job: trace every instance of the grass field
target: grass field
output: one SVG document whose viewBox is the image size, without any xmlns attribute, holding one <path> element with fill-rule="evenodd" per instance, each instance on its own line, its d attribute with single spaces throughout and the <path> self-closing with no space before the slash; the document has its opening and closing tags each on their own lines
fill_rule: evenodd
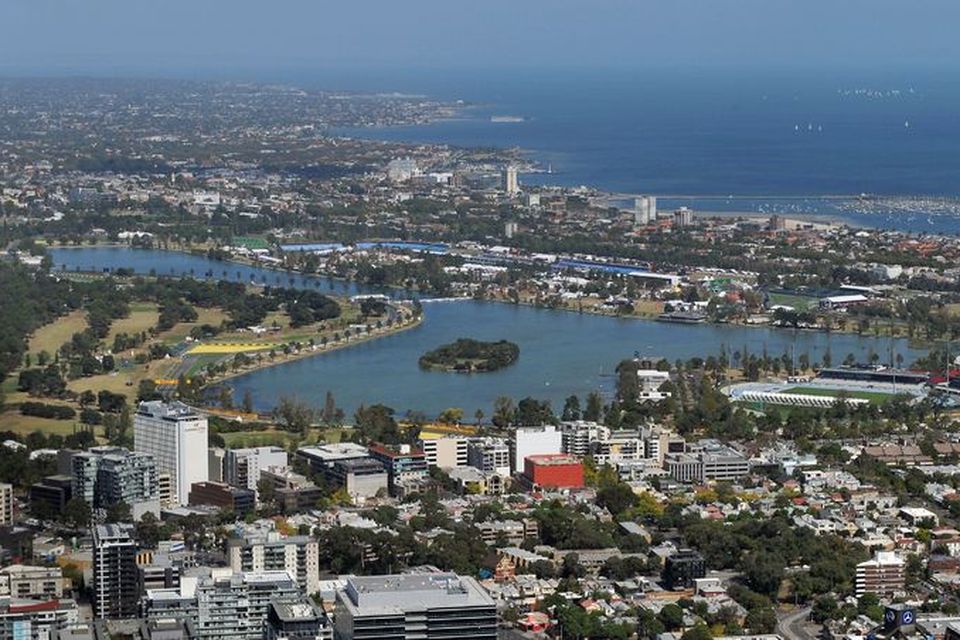
<svg viewBox="0 0 960 640">
<path fill-rule="evenodd" d="M 42 351 L 47 351 L 51 356 L 65 343 L 70 340 L 74 333 L 80 332 L 88 327 L 85 312 L 78 310 L 60 318 L 53 322 L 38 329 L 29 341 L 28 352 L 35 355 Z"/>
<path fill-rule="evenodd" d="M 223 438 L 226 445 L 231 448 L 259 447 L 260 446 L 276 446 L 285 447 L 291 443 L 297 444 L 301 441 L 300 435 L 281 431 L 267 430 L 265 431 L 245 431 L 220 434 Z"/>
<path fill-rule="evenodd" d="M 229 317 L 221 308 L 201 308 L 197 307 L 198 318 L 196 322 L 192 323 L 179 323 L 172 328 L 160 334 L 159 337 L 165 344 L 174 344 L 184 339 L 194 327 L 206 324 L 213 326 L 218 326 Z"/>
<path fill-rule="evenodd" d="M 55 420 L 22 415 L 16 410 L 11 409 L 0 414 L 0 431 L 11 431 L 21 436 L 25 436 L 35 431 L 40 431 L 47 434 L 57 434 L 63 436 L 73 435 L 76 425 L 76 430 L 80 431 L 80 426 L 77 420 Z"/>
<path fill-rule="evenodd" d="M 155 303 L 136 303 L 131 306 L 131 312 L 128 317 L 117 320 L 112 323 L 111 328 L 106 340 L 107 345 L 113 345 L 114 337 L 121 333 L 132 335 L 145 331 L 156 325 L 159 315 L 158 308 Z"/>
<path fill-rule="evenodd" d="M 869 400 L 871 403 L 878 404 L 888 401 L 894 397 L 892 394 L 880 392 L 860 391 L 844 391 L 837 389 L 831 389 L 815 387 L 794 387 L 783 391 L 782 393 L 800 395 L 825 396 L 838 396 L 843 395 L 850 398 Z"/>
</svg>

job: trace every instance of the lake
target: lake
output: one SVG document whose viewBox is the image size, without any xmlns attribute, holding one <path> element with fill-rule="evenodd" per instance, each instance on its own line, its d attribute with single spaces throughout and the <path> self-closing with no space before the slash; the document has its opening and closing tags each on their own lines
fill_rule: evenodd
<svg viewBox="0 0 960 640">
<path fill-rule="evenodd" d="M 891 348 L 909 363 L 924 353 L 910 347 L 905 339 L 889 340 L 862 336 L 725 325 L 687 325 L 582 314 L 483 301 L 425 302 L 425 319 L 420 326 L 394 335 L 246 374 L 231 381 L 238 399 L 249 389 L 258 410 L 269 410 L 282 395 L 293 395 L 321 407 L 328 390 L 349 416 L 361 404 L 385 403 L 402 414 L 411 409 L 434 415 L 449 407 L 461 407 L 469 417 L 479 408 L 489 417 L 497 396 L 548 398 L 558 411 L 567 396 L 598 390 L 610 394 L 613 386 L 612 372 L 618 362 L 637 353 L 675 360 L 747 349 L 750 353 L 776 356 L 792 350 L 798 355 L 807 353 L 813 363 L 821 360 L 828 348 L 835 363 L 851 353 L 864 362 L 875 352 L 887 361 Z M 251 281 L 297 286 L 350 294 L 370 290 L 346 282 L 227 263 L 174 252 L 113 247 L 51 250 L 54 265 L 71 270 L 130 268 L 139 273 L 181 274 Z M 516 364 L 504 370 L 480 375 L 422 371 L 417 362 L 422 353 L 460 337 L 488 340 L 507 339 L 520 345 L 520 358 Z"/>
</svg>

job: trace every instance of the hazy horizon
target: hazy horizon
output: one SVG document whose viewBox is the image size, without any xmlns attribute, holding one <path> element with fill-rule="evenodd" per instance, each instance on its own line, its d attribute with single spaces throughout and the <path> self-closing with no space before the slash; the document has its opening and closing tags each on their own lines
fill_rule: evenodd
<svg viewBox="0 0 960 640">
<path fill-rule="evenodd" d="M 481 3 L 452 3 L 439 0 L 416 0 L 406 3 L 365 0 L 334 4 L 305 0 L 284 0 L 268 3 L 252 0 L 169 0 L 161 4 L 122 0 L 33 0 L 0 5 L 0 22 L 6 26 L 0 45 L 0 75 L 142 75 L 176 77 L 231 76 L 246 77 L 303 71 L 335 72 L 384 70 L 565 69 L 821 69 L 953 69 L 960 58 L 960 43 L 951 31 L 960 20 L 960 4 L 952 0 L 924 0 L 908 3 L 897 0 L 806 0 L 672 0 L 668 3 L 633 0 L 487 0 Z"/>
</svg>

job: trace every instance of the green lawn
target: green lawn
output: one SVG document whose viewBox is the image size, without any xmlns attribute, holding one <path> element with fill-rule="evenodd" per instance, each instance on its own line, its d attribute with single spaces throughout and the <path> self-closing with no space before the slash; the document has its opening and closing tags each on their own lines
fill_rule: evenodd
<svg viewBox="0 0 960 640">
<path fill-rule="evenodd" d="M 875 404 L 880 404 L 891 400 L 895 395 L 882 392 L 860 391 L 846 391 L 838 389 L 833 389 L 814 387 L 794 387 L 782 391 L 782 393 L 800 395 L 823 396 L 832 396 L 836 397 L 843 396 L 850 398 L 861 399 L 867 400 Z"/>
</svg>

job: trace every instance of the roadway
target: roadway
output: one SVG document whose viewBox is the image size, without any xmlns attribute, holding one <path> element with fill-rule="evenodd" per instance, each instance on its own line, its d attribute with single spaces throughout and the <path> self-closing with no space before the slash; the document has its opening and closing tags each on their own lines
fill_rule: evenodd
<svg viewBox="0 0 960 640">
<path fill-rule="evenodd" d="M 786 640 L 816 640 L 816 637 L 808 631 L 805 624 L 808 620 L 811 609 L 810 607 L 803 607 L 779 619 L 777 627 L 777 633 Z"/>
</svg>

